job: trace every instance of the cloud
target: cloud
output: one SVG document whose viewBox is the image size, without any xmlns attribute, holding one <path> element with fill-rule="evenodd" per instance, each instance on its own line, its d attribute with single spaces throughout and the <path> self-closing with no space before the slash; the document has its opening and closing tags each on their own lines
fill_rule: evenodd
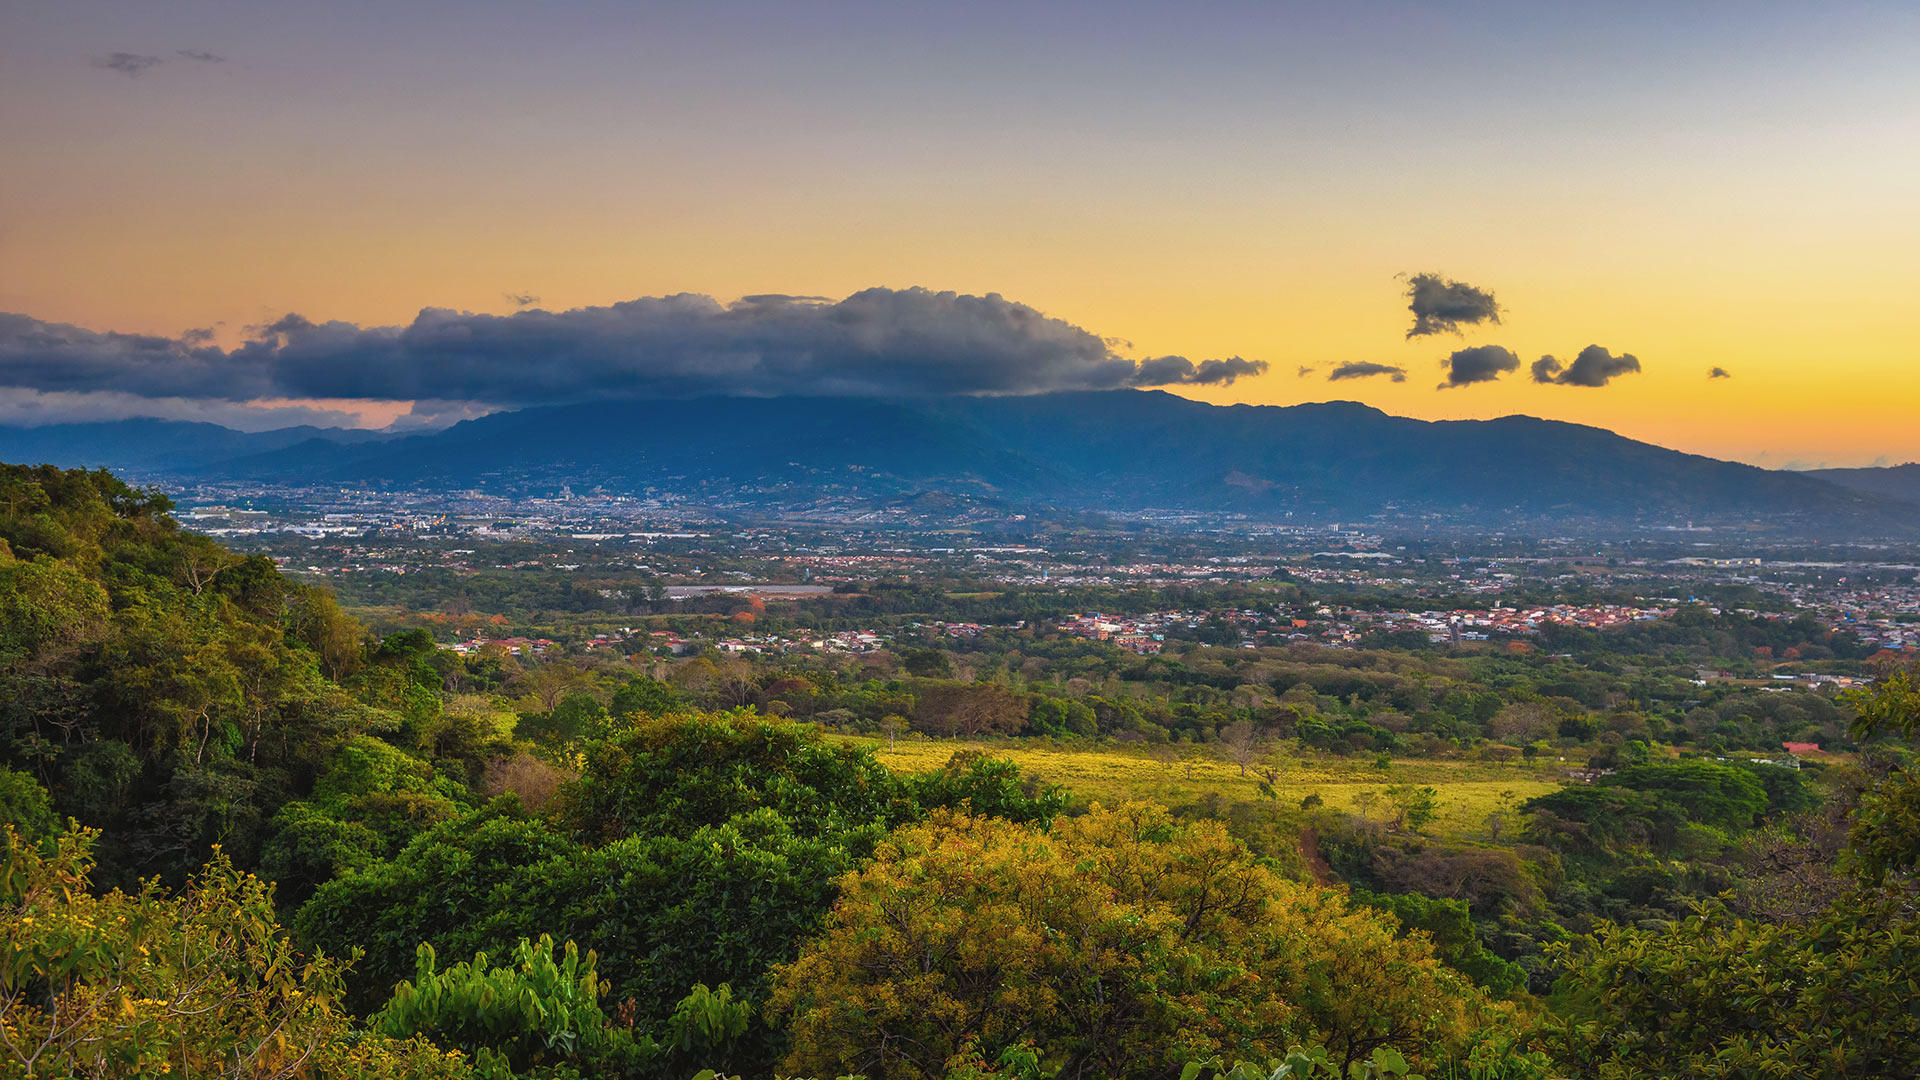
<svg viewBox="0 0 1920 1080">
<path fill-rule="evenodd" d="M 49 392 L 0 387 L 0 425 L 12 427 L 38 427 L 56 424 L 118 421 L 133 418 L 150 418 L 211 423 L 243 431 L 264 431 L 306 424 L 322 427 L 367 427 L 366 418 L 353 410 L 301 402 L 258 402 L 248 403 L 175 397 L 149 397 L 115 391 Z"/>
<path fill-rule="evenodd" d="M 1446 332 L 1459 334 L 1464 326 L 1500 322 L 1500 309 L 1493 294 L 1466 283 L 1449 279 L 1434 273 L 1422 273 L 1409 276 L 1407 283 L 1408 310 L 1415 316 L 1414 325 L 1406 333 L 1406 339 Z"/>
<path fill-rule="evenodd" d="M 205 63 L 225 63 L 227 58 L 209 51 L 194 49 L 177 50 L 177 55 L 183 58 Z"/>
<path fill-rule="evenodd" d="M 176 339 L 150 335 L 97 332 L 66 324 L 40 322 L 23 315 L 0 313 L 0 387 L 67 393 L 117 391 L 141 397 L 244 400 L 276 396 L 271 371 L 258 364 L 243 361 L 213 345 L 197 330 Z"/>
<path fill-rule="evenodd" d="M 1723 379 L 1728 379 L 1732 377 L 1731 373 L 1722 367 L 1714 366 L 1708 372 L 1707 377 L 1710 380 Z"/>
<path fill-rule="evenodd" d="M 1177 355 L 1131 360 L 1085 329 L 999 296 L 875 288 L 839 300 L 763 295 L 725 304 L 703 295 L 683 294 L 559 312 L 532 309 L 501 316 L 426 308 L 407 326 L 363 327 L 344 322 L 317 322 L 296 313 L 249 329 L 251 340 L 225 351 L 196 331 L 177 338 L 103 332 L 0 313 L 0 387 L 70 393 L 116 391 L 144 397 L 248 401 L 266 399 L 460 403 L 483 408 L 511 408 L 609 398 L 683 398 L 712 395 L 909 397 L 1029 393 L 1175 385 L 1223 385 L 1267 370 L 1266 362 L 1234 357 L 1193 361 Z"/>
<path fill-rule="evenodd" d="M 1406 378 L 1406 370 L 1402 367 L 1371 362 L 1350 362 L 1334 368 L 1327 377 L 1329 382 L 1383 375 L 1390 375 L 1393 382 L 1404 382 Z"/>
<path fill-rule="evenodd" d="M 1446 380 L 1437 388 L 1444 389 L 1497 380 L 1500 374 L 1517 370 L 1520 363 L 1519 357 L 1508 349 L 1494 344 L 1460 349 L 1454 352 L 1442 363 L 1447 373 Z"/>
<path fill-rule="evenodd" d="M 95 58 L 92 62 L 94 67 L 117 72 L 135 79 L 150 68 L 164 63 L 163 57 L 123 52 L 113 52 L 104 57 Z"/>
<path fill-rule="evenodd" d="M 540 296 L 530 293 L 523 293 L 507 292 L 502 295 L 510 304 L 517 308 L 524 308 L 536 305 L 540 302 Z"/>
<path fill-rule="evenodd" d="M 1147 386 L 1176 384 L 1229 386 L 1240 378 L 1262 374 L 1269 368 L 1266 361 L 1248 360 L 1237 356 L 1204 360 L 1193 366 L 1192 373 L 1171 380 L 1167 383 L 1141 382 L 1134 384 Z M 1145 366 L 1144 361 L 1141 366 L 1144 372 Z"/>
<path fill-rule="evenodd" d="M 1119 384 L 1129 386 L 1196 385 L 1230 385 L 1239 378 L 1263 373 L 1268 365 L 1263 361 L 1249 361 L 1237 356 L 1220 359 L 1207 359 L 1196 365 L 1185 357 L 1171 355 L 1141 360 L 1130 380 Z"/>
<path fill-rule="evenodd" d="M 1318 368 L 1313 365 L 1300 365 L 1297 369 L 1297 378 L 1305 378 L 1314 373 Z"/>
<path fill-rule="evenodd" d="M 1640 361 L 1631 354 L 1625 353 L 1615 356 L 1599 345 L 1589 345 L 1581 351 L 1573 361 L 1563 367 L 1562 362 L 1550 355 L 1543 356 L 1531 365 L 1531 376 L 1536 383 L 1595 388 L 1604 386 L 1617 376 L 1641 371 Z"/>
<path fill-rule="evenodd" d="M 443 429 L 461 421 L 475 419 L 500 410 L 469 402 L 417 401 L 386 425 L 386 430 L 398 432 L 417 432 Z"/>
</svg>

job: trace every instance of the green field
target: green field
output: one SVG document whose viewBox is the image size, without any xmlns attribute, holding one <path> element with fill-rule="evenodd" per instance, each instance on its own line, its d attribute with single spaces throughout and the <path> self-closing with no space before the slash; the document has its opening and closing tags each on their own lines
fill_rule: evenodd
<svg viewBox="0 0 1920 1080">
<path fill-rule="evenodd" d="M 975 748 L 1015 761 L 1024 772 L 1062 786 L 1085 799 L 1107 803 L 1141 799 L 1175 807 L 1193 802 L 1212 792 L 1230 801 L 1262 799 L 1257 765 L 1242 778 L 1238 766 L 1191 747 L 1178 760 L 1164 763 L 1132 748 L 1060 748 L 1041 742 L 1000 741 L 973 743 L 942 740 L 901 739 L 891 750 L 883 741 L 862 740 L 875 747 L 879 761 L 904 773 L 940 768 L 957 750 Z M 1318 794 L 1329 808 L 1358 813 L 1367 792 L 1378 793 L 1393 784 L 1412 783 L 1434 787 L 1439 793 L 1438 815 L 1426 832 L 1454 840 L 1488 840 L 1488 816 L 1559 787 L 1560 765 L 1398 758 L 1384 771 L 1369 760 L 1326 758 L 1270 757 L 1263 761 L 1278 764 L 1277 798 L 1294 807 L 1310 794 Z M 1382 805 L 1371 810 L 1375 816 L 1386 814 Z"/>
</svg>

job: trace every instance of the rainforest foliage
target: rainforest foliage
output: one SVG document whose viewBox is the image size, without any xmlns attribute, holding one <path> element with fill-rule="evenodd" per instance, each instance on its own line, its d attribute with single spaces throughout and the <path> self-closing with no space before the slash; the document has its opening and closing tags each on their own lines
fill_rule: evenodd
<svg viewBox="0 0 1920 1080">
<path fill-rule="evenodd" d="M 1916 1023 L 1920 780 L 1903 748 L 1920 735 L 1920 692 L 1908 672 L 1888 670 L 1872 693 L 1818 704 L 1860 752 L 1813 769 L 1700 752 L 1721 714 L 1667 723 L 1619 701 L 1596 712 L 1535 682 L 1501 696 L 1410 655 L 1327 651 L 1223 657 L 1201 647 L 1145 662 L 1174 696 L 1128 692 L 1123 680 L 1035 681 L 946 657 L 905 656 L 893 672 L 638 658 L 451 653 L 419 629 L 376 638 L 321 592 L 179 528 L 165 499 L 101 473 L 0 466 L 0 1077 L 772 1077 L 1232 1077 L 1911 1076 L 1920 1048 Z M 1580 747 L 1583 776 L 1500 802 L 1483 829 L 1443 828 L 1450 789 L 1407 777 L 1383 779 L 1378 800 L 1338 809 L 1287 795 L 1290 770 L 1408 746 L 1418 734 L 1432 753 L 1471 762 Z M 1167 772 L 1207 755 L 1240 791 L 1164 807 L 1044 784 L 971 735 L 1108 747 L 1113 761 Z M 891 739 L 949 738 L 941 768 L 896 772 L 875 751 Z"/>
</svg>

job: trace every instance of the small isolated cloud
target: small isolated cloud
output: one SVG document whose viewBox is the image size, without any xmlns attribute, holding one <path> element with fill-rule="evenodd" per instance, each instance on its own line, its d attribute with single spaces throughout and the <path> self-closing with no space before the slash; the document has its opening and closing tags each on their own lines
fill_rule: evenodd
<svg viewBox="0 0 1920 1080">
<path fill-rule="evenodd" d="M 1318 369 L 1314 365 L 1300 365 L 1297 369 L 1297 377 L 1303 379 L 1314 373 Z"/>
<path fill-rule="evenodd" d="M 523 292 L 510 292 L 502 294 L 508 303 L 517 308 L 526 308 L 538 304 L 540 300 L 539 295 Z"/>
<path fill-rule="evenodd" d="M 1722 367 L 1714 366 L 1708 372 L 1707 377 L 1710 380 L 1723 379 L 1728 379 L 1732 377 L 1731 373 Z"/>
<path fill-rule="evenodd" d="M 1551 355 L 1543 356 L 1531 365 L 1532 379 L 1537 383 L 1594 388 L 1604 386 L 1617 376 L 1641 371 L 1640 361 L 1631 354 L 1625 353 L 1615 356 L 1599 345 L 1589 345 L 1581 351 L 1571 363 L 1566 365 Z"/>
<path fill-rule="evenodd" d="M 1402 367 L 1372 362 L 1352 362 L 1336 366 L 1328 376 L 1328 381 L 1339 381 L 1385 375 L 1390 376 L 1393 382 L 1404 382 L 1406 378 L 1406 370 Z"/>
<path fill-rule="evenodd" d="M 114 71 L 132 78 L 138 77 L 150 68 L 165 63 L 161 57 L 123 52 L 113 52 L 103 57 L 95 58 L 92 62 L 94 67 Z"/>
<path fill-rule="evenodd" d="M 1446 380 L 1438 385 L 1439 389 L 1467 386 L 1475 383 L 1495 381 L 1503 373 L 1517 370 L 1520 364 L 1519 356 L 1507 349 L 1496 344 L 1459 349 L 1442 362 L 1447 374 Z"/>
<path fill-rule="evenodd" d="M 226 57 L 208 51 L 195 49 L 177 50 L 177 55 L 183 58 L 204 63 L 226 63 Z"/>
<path fill-rule="evenodd" d="M 1449 279 L 1435 273 L 1419 273 L 1408 278 L 1408 309 L 1415 317 L 1414 325 L 1406 333 L 1406 339 L 1446 332 L 1459 334 L 1464 326 L 1500 322 L 1500 309 L 1493 294 L 1466 283 Z"/>
</svg>

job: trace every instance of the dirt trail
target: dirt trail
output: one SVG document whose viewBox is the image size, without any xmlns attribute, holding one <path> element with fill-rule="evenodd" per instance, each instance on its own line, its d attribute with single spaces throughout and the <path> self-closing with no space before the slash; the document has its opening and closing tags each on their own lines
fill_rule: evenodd
<svg viewBox="0 0 1920 1080">
<path fill-rule="evenodd" d="M 1300 833 L 1300 852 L 1310 872 L 1317 883 L 1326 887 L 1338 886 L 1340 882 L 1322 855 L 1319 847 L 1317 830 L 1310 826 L 1303 826 Z"/>
</svg>

